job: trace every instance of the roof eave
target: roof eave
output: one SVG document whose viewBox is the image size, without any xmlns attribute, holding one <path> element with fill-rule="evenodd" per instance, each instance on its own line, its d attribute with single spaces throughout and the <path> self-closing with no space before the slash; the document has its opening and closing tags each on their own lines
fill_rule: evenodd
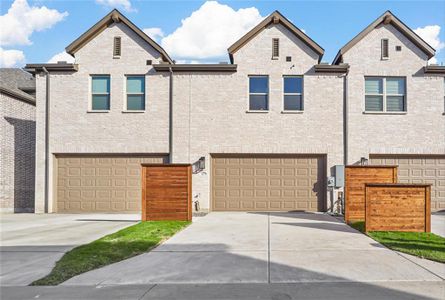
<svg viewBox="0 0 445 300">
<path fill-rule="evenodd" d="M 233 63 L 233 54 L 241 48 L 258 34 L 266 27 L 275 20 L 276 20 L 297 36 L 312 50 L 319 56 L 319 62 L 320 62 L 324 53 L 324 49 L 313 40 L 285 17 L 278 11 L 275 11 L 267 17 L 238 40 L 229 47 L 228 50 L 232 63 Z"/>
<path fill-rule="evenodd" d="M 445 66 L 428 65 L 430 66 L 424 66 L 424 73 L 426 74 L 430 74 L 445 75 Z"/>
<path fill-rule="evenodd" d="M 175 72 L 224 72 L 233 73 L 237 71 L 237 64 L 154 64 L 153 67 L 157 72 L 163 72 L 170 71 L 170 69 Z"/>
<path fill-rule="evenodd" d="M 18 93 L 8 88 L 2 87 L 0 85 L 0 92 L 5 94 L 9 96 L 22 101 L 30 104 L 35 106 L 36 104 L 36 99 L 29 95 L 30 96 L 26 96 Z"/>
<path fill-rule="evenodd" d="M 24 70 L 32 74 L 43 71 L 43 67 L 44 69 L 45 67 L 48 72 L 77 72 L 78 70 L 78 65 L 76 64 L 68 64 L 52 63 L 48 63 L 46 64 L 27 64 L 24 68 Z"/>
<path fill-rule="evenodd" d="M 408 26 L 395 16 L 392 12 L 388 10 L 369 25 L 366 27 L 358 34 L 340 49 L 333 61 L 333 64 L 337 64 L 341 62 L 342 55 L 352 48 L 354 46 L 381 23 L 386 22 L 393 25 L 395 27 L 402 33 L 414 44 L 426 54 L 427 54 L 428 59 L 432 58 L 435 54 L 435 49 L 427 43 Z"/>
<path fill-rule="evenodd" d="M 163 60 L 169 63 L 173 63 L 173 61 L 164 49 L 121 13 L 117 9 L 113 9 L 113 10 L 79 37 L 65 48 L 66 52 L 72 56 L 89 41 L 103 31 L 106 27 L 115 22 L 122 22 L 126 25 L 157 51 L 161 54 Z"/>
</svg>

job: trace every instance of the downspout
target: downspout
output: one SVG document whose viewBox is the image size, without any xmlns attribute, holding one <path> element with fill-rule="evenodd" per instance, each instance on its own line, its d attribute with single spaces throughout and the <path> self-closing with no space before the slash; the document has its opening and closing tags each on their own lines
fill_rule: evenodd
<svg viewBox="0 0 445 300">
<path fill-rule="evenodd" d="M 44 212 L 48 214 L 49 194 L 49 123 L 50 119 L 49 114 L 50 90 L 50 74 L 44 66 L 42 69 L 46 76 L 46 91 L 45 114 L 45 175 L 44 198 L 45 196 L 44 203 Z"/>
<path fill-rule="evenodd" d="M 348 74 L 349 70 L 348 69 L 343 77 L 343 153 L 344 151 L 343 164 L 346 166 L 348 163 L 348 80 L 347 82 Z"/>
<path fill-rule="evenodd" d="M 172 67 L 169 67 L 170 78 L 169 87 L 169 163 L 172 163 L 173 159 L 173 72 Z"/>
</svg>

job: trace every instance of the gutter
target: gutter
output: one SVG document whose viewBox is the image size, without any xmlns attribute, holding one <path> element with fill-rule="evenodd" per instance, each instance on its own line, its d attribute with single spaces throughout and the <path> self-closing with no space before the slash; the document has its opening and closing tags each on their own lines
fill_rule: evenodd
<svg viewBox="0 0 445 300">
<path fill-rule="evenodd" d="M 50 89 L 50 74 L 47 69 L 43 65 L 42 69 L 46 76 L 46 91 L 45 114 L 45 182 L 44 193 L 45 197 L 44 202 L 44 212 L 48 214 L 49 198 L 48 200 L 49 194 L 49 123 L 50 119 L 49 115 Z"/>
<path fill-rule="evenodd" d="M 347 78 L 348 80 L 348 71 L 346 71 L 346 72 L 343 76 L 343 153 L 344 157 L 343 158 L 343 163 L 345 166 L 348 165 L 348 83 Z"/>
<path fill-rule="evenodd" d="M 172 67 L 169 67 L 170 80 L 169 85 L 169 151 L 169 163 L 172 163 L 173 159 L 173 71 Z"/>
</svg>

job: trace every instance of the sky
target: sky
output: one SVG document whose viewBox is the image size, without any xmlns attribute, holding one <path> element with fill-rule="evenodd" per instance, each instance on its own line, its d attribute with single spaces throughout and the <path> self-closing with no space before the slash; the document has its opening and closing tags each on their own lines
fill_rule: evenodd
<svg viewBox="0 0 445 300">
<path fill-rule="evenodd" d="M 22 67 L 27 63 L 41 63 L 63 61 L 73 62 L 73 58 L 64 52 L 65 47 L 81 35 L 114 8 L 118 9 L 128 18 L 157 42 L 179 63 L 206 63 L 228 61 L 227 48 L 274 10 L 278 10 L 326 50 L 322 61 L 331 62 L 340 48 L 387 10 L 391 10 L 394 14 L 417 33 L 436 50 L 436 55 L 429 63 L 445 64 L 445 0 L 427 1 L 264 1 L 210 1 L 166 0 L 162 1 L 140 0 L 0 0 L 0 67 Z"/>
</svg>

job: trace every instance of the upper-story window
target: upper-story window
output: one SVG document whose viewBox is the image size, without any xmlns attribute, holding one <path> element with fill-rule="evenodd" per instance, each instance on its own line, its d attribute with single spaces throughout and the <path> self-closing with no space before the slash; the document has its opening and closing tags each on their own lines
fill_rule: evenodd
<svg viewBox="0 0 445 300">
<path fill-rule="evenodd" d="M 114 37 L 113 50 L 113 57 L 117 58 L 121 56 L 121 37 Z"/>
<path fill-rule="evenodd" d="M 284 86 L 284 93 L 283 98 L 284 103 L 283 107 L 285 111 L 303 111 L 303 76 L 284 76 L 283 80 Z"/>
<path fill-rule="evenodd" d="M 126 87 L 127 105 L 126 109 L 131 110 L 140 111 L 145 110 L 145 76 L 126 76 Z"/>
<path fill-rule="evenodd" d="M 277 38 L 273 38 L 272 41 L 272 59 L 278 59 L 279 55 L 279 39 Z"/>
<path fill-rule="evenodd" d="M 91 77 L 92 87 L 91 110 L 110 110 L 110 75 L 95 75 Z"/>
<path fill-rule="evenodd" d="M 372 112 L 402 112 L 406 111 L 406 87 L 405 78 L 397 77 L 365 77 L 365 111 Z"/>
<path fill-rule="evenodd" d="M 268 100 L 269 88 L 269 80 L 268 76 L 249 76 L 249 110 L 254 111 L 267 111 L 269 108 Z"/>
<path fill-rule="evenodd" d="M 382 39 L 381 42 L 381 58 L 384 59 L 389 59 L 389 40 L 387 39 Z"/>
</svg>

